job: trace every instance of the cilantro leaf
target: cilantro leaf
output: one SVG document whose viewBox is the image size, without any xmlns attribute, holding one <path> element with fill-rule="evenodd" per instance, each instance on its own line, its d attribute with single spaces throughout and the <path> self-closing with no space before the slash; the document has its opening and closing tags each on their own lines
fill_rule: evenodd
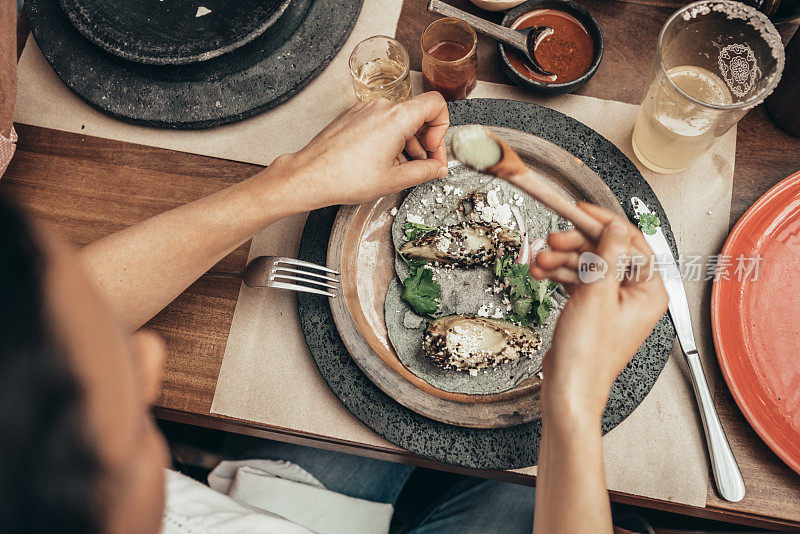
<svg viewBox="0 0 800 534">
<path fill-rule="evenodd" d="M 652 214 L 650 213 L 644 213 L 639 217 L 638 225 L 642 232 L 648 235 L 653 235 L 656 233 L 656 229 L 660 226 L 660 219 Z"/>
<path fill-rule="evenodd" d="M 532 283 L 534 280 L 530 277 L 529 266 L 526 264 L 513 263 L 507 270 L 505 275 L 508 279 L 510 293 L 510 297 L 515 298 L 523 298 L 527 295 L 532 297 Z"/>
<path fill-rule="evenodd" d="M 547 299 L 551 290 L 555 288 L 555 284 L 546 279 L 541 281 L 536 281 L 535 294 L 535 299 L 540 302 L 545 302 Z"/>
<path fill-rule="evenodd" d="M 535 315 L 536 321 L 539 326 L 544 325 L 550 313 L 551 307 L 551 302 L 548 296 L 545 301 L 540 301 L 537 306 L 535 311 Z"/>
<path fill-rule="evenodd" d="M 515 299 L 512 304 L 512 314 L 517 317 L 524 318 L 530 314 L 534 301 L 532 298 L 526 297 L 522 297 L 524 298 Z"/>
<path fill-rule="evenodd" d="M 499 257 L 495 259 L 494 273 L 497 278 L 502 278 L 507 270 L 513 263 L 514 259 L 512 255 L 507 254 L 499 258 Z"/>
<path fill-rule="evenodd" d="M 495 274 L 499 273 L 507 282 L 508 297 L 511 307 L 511 313 L 508 318 L 513 321 L 527 326 L 532 322 L 540 326 L 544 324 L 550 313 L 552 306 L 550 291 L 557 286 L 549 281 L 537 281 L 530 274 L 529 265 L 513 263 L 513 259 L 509 262 L 504 264 L 505 258 L 510 256 L 505 256 L 502 260 L 498 259 L 495 264 Z"/>
<path fill-rule="evenodd" d="M 425 262 L 421 262 L 423 264 L 412 267 L 412 275 L 404 281 L 404 288 L 402 294 L 402 299 L 409 303 L 414 309 L 418 313 L 422 315 L 429 315 L 436 312 L 438 308 L 438 299 L 440 294 L 441 288 L 439 283 L 433 280 L 433 270 L 424 267 Z"/>
<path fill-rule="evenodd" d="M 437 230 L 437 228 L 418 223 L 407 222 L 403 224 L 406 237 L 409 241 L 413 241 L 422 235 L 430 233 Z"/>
</svg>

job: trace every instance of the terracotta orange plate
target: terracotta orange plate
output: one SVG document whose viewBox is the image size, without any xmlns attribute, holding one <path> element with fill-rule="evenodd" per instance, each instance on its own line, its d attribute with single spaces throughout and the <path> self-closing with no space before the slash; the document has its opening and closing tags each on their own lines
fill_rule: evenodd
<svg viewBox="0 0 800 534">
<path fill-rule="evenodd" d="M 793 469 L 800 474 L 800 268 L 800 171 L 780 182 L 759 199 L 739 220 L 728 238 L 720 255 L 729 258 L 727 277 L 720 277 L 713 285 L 711 308 L 713 335 L 719 362 L 725 380 L 737 404 L 753 428 L 772 450 Z"/>
</svg>

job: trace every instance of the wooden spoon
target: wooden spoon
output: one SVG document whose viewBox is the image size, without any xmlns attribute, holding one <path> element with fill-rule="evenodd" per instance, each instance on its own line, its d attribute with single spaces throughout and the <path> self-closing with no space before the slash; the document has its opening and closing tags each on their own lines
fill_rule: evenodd
<svg viewBox="0 0 800 534">
<path fill-rule="evenodd" d="M 513 148 L 503 140 L 479 126 L 465 126 L 453 136 L 452 146 L 455 157 L 464 164 L 478 170 L 501 178 L 518 187 L 562 217 L 572 222 L 574 226 L 593 241 L 598 241 L 604 228 L 602 224 L 574 204 L 570 200 L 546 183 L 525 164 Z"/>
<path fill-rule="evenodd" d="M 515 150 L 503 140 L 480 126 L 474 125 L 463 127 L 453 135 L 452 147 L 455 157 L 464 164 L 477 170 L 503 179 L 519 188 L 563 218 L 569 221 L 593 242 L 598 242 L 604 229 L 602 224 L 540 178 L 525 164 Z M 632 251 L 631 264 L 641 267 L 647 265 L 649 261 L 639 250 Z"/>
<path fill-rule="evenodd" d="M 516 49 L 523 54 L 534 70 L 543 75 L 555 78 L 556 75 L 544 69 L 537 60 L 535 56 L 535 49 L 542 40 L 554 32 L 553 28 L 544 26 L 538 26 L 517 30 L 493 23 L 454 7 L 439 0 L 429 0 L 428 11 L 445 16 L 459 19 L 467 23 L 476 30 Z"/>
</svg>

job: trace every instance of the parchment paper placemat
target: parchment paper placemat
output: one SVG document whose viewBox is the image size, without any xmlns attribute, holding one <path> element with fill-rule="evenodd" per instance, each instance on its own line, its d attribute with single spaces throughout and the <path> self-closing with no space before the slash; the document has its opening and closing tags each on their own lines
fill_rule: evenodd
<svg viewBox="0 0 800 534">
<path fill-rule="evenodd" d="M 377 446 L 394 447 L 355 419 L 330 392 L 316 368 L 301 335 L 294 295 L 271 290 L 253 290 L 243 286 L 238 300 L 212 407 L 215 413 Z M 697 506 L 705 506 L 709 478 L 705 445 L 691 388 L 684 373 L 680 353 L 674 352 L 651 392 L 633 414 L 604 437 L 608 487 L 618 491 Z M 660 176 L 639 167 L 658 196 L 669 217 L 681 253 L 711 255 L 718 253 L 728 229 L 735 146 L 735 130 L 723 137 L 690 171 L 674 176 Z M 629 136 L 636 118 L 637 106 L 576 95 L 567 95 L 542 101 L 509 86 L 479 82 L 471 97 L 507 98 L 542 103 L 584 122 L 616 144 L 635 163 Z M 249 256 L 297 253 L 304 216 L 291 221 L 267 229 L 254 239 Z M 707 318 L 708 283 L 686 283 L 698 341 L 707 369 L 716 366 Z M 419 74 L 415 74 L 416 93 L 419 89 Z M 535 466 L 519 472 L 535 473 Z"/>
<path fill-rule="evenodd" d="M 353 47 L 364 38 L 377 34 L 393 35 L 400 10 L 399 3 L 367 0 L 350 38 L 326 70 L 294 98 L 275 109 L 247 121 L 210 130 L 177 132 L 130 125 L 111 119 L 82 102 L 61 83 L 30 37 L 19 63 L 19 89 L 15 121 L 28 124 L 258 164 L 268 164 L 278 155 L 299 149 L 339 113 L 355 102 L 346 62 Z M 301 333 L 294 294 L 269 289 L 253 290 L 243 286 L 238 300 L 212 406 L 215 413 L 359 443 L 396 448 L 355 419 L 327 387 L 314 364 Z M 709 479 L 705 445 L 693 396 L 679 353 L 675 351 L 651 392 L 633 414 L 604 438 L 608 486 L 611 490 L 704 507 Z M 680 253 L 708 256 L 719 252 L 728 230 L 736 135 L 734 130 L 725 135 L 691 170 L 675 176 L 659 176 L 638 165 L 668 213 Z M 573 117 L 595 129 L 619 147 L 638 166 L 629 141 L 638 106 L 575 95 L 541 99 L 510 86 L 479 82 L 471 97 L 509 98 L 543 104 Z M 296 255 L 305 218 L 304 214 L 275 223 L 255 237 L 249 255 Z M 686 283 L 698 343 L 710 380 L 717 374 L 708 321 L 709 282 Z M 415 93 L 419 92 L 420 74 L 414 73 Z M 535 466 L 519 471 L 535 474 Z"/>
</svg>

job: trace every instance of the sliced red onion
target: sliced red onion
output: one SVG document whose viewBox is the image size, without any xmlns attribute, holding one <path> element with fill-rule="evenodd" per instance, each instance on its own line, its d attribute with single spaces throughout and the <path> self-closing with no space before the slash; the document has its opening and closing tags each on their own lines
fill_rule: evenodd
<svg viewBox="0 0 800 534">
<path fill-rule="evenodd" d="M 531 258 L 528 234 L 527 234 L 525 222 L 519 210 L 516 206 L 512 206 L 511 211 L 514 216 L 520 233 L 522 237 L 522 243 L 520 248 L 520 252 L 516 260 L 516 263 L 525 264 L 529 264 Z"/>
<path fill-rule="evenodd" d="M 545 239 L 539 238 L 533 240 L 530 246 L 531 261 L 533 260 L 539 250 L 543 249 L 546 243 Z"/>
</svg>

